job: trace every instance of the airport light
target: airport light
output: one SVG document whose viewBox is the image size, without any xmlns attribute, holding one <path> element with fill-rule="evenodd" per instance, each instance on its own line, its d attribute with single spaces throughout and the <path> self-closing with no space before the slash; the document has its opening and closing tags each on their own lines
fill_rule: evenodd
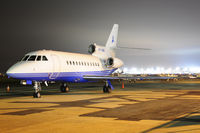
<svg viewBox="0 0 200 133">
<path fill-rule="evenodd" d="M 135 74 L 139 73 L 138 72 L 137 68 L 134 67 L 130 69 L 130 73 Z"/>
<path fill-rule="evenodd" d="M 200 73 L 200 67 L 190 67 L 189 69 L 190 73 Z"/>
<path fill-rule="evenodd" d="M 172 68 L 169 68 L 165 70 L 166 74 L 172 74 Z"/>
<path fill-rule="evenodd" d="M 144 74 L 144 68 L 141 68 L 140 70 L 140 74 Z"/>
<path fill-rule="evenodd" d="M 184 74 L 189 73 L 189 68 L 188 67 L 184 67 L 183 69 L 183 73 L 186 73 Z"/>
<path fill-rule="evenodd" d="M 124 72 L 125 74 L 128 73 L 128 68 L 124 68 Z"/>
<path fill-rule="evenodd" d="M 177 74 L 180 73 L 180 67 L 177 66 L 175 69 L 175 72 L 173 72 Z"/>
<path fill-rule="evenodd" d="M 148 68 L 145 70 L 145 74 L 153 74 L 154 73 L 154 69 L 152 68 Z"/>
<path fill-rule="evenodd" d="M 129 74 L 187 74 L 200 73 L 200 67 L 196 66 L 190 67 L 182 67 L 178 66 L 174 68 L 171 67 L 167 68 L 162 67 L 158 66 L 156 67 L 140 68 L 135 67 L 129 68 L 124 68 L 124 73 Z"/>
</svg>

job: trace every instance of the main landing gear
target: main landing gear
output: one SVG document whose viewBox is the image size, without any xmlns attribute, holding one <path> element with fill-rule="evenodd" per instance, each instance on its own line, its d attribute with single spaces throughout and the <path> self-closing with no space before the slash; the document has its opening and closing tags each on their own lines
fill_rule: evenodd
<svg viewBox="0 0 200 133">
<path fill-rule="evenodd" d="M 106 93 L 111 93 L 112 89 L 108 82 L 109 81 L 106 81 L 104 86 L 103 87 L 103 92 Z"/>
<path fill-rule="evenodd" d="M 69 85 L 68 87 L 67 83 L 62 83 L 60 87 L 61 92 L 69 92 Z"/>
<path fill-rule="evenodd" d="M 34 91 L 33 96 L 35 98 L 40 98 L 41 97 L 40 93 L 41 89 L 41 85 L 40 82 L 35 81 L 34 84 L 35 93 Z"/>
</svg>

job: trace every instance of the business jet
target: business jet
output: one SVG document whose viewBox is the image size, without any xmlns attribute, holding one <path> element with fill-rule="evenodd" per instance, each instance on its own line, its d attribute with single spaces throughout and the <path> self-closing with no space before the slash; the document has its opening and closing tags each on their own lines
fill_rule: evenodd
<svg viewBox="0 0 200 133">
<path fill-rule="evenodd" d="M 24 84 L 29 84 L 34 85 L 34 89 L 33 98 L 37 98 L 41 97 L 40 93 L 41 89 L 41 83 L 44 82 L 48 86 L 48 82 L 54 81 L 58 81 L 62 83 L 60 87 L 61 92 L 69 92 L 69 87 L 67 83 L 92 82 L 100 80 L 104 80 L 105 84 L 103 87 L 103 93 L 110 93 L 113 88 L 112 84 L 111 84 L 110 80 L 115 79 L 122 79 L 127 77 L 116 77 L 110 76 L 114 71 L 123 66 L 123 62 L 118 58 L 115 57 L 115 53 L 114 51 L 117 47 L 118 28 L 118 24 L 114 24 L 106 44 L 105 46 L 100 46 L 95 43 L 90 45 L 88 49 L 89 54 L 84 54 L 65 52 L 49 50 L 41 50 L 28 53 L 23 57 L 21 61 L 18 62 L 9 68 L 6 73 L 10 77 L 22 80 Z M 155 77 L 152 78 L 155 79 Z"/>
<path fill-rule="evenodd" d="M 67 83 L 71 82 L 75 83 L 82 82 L 90 82 L 92 78 L 98 80 L 102 76 L 101 80 L 103 77 L 111 75 L 115 70 L 122 66 L 123 66 L 123 62 L 119 59 L 115 57 L 114 49 L 116 48 L 117 39 L 118 33 L 118 24 L 114 24 L 114 25 L 105 46 L 100 46 L 95 43 L 90 45 L 88 49 L 89 54 L 84 54 L 65 52 L 49 50 L 41 50 L 28 53 L 23 57 L 21 61 L 18 62 L 12 66 L 7 70 L 6 74 L 10 77 L 26 81 L 25 84 L 34 84 L 35 91 L 32 97 L 38 98 L 40 97 L 41 85 L 40 85 L 43 81 L 47 85 L 47 81 L 59 81 L 63 83 L 60 88 L 62 92 L 66 92 L 70 90 Z M 111 91 L 112 86 L 110 80 L 105 78 L 105 83 L 103 88 L 103 92 L 108 93 Z"/>
</svg>

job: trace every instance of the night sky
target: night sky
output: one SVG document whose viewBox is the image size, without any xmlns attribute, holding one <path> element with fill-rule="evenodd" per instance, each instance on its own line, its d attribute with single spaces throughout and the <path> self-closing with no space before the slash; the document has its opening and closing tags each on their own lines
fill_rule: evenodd
<svg viewBox="0 0 200 133">
<path fill-rule="evenodd" d="M 43 49 L 47 49 L 83 53 L 87 53 L 88 46 L 92 43 L 96 42 L 96 43 L 104 46 L 114 23 L 119 24 L 119 28 L 118 45 L 126 47 L 138 47 L 149 48 L 153 49 L 149 51 L 131 50 L 117 50 L 116 52 L 118 57 L 124 61 L 126 67 L 152 67 L 156 66 L 169 67 L 184 66 L 188 67 L 193 66 L 200 66 L 200 7 L 200 0 L 97 0 L 57 0 L 53 1 L 47 0 L 7 0 L 1 1 L 0 8 L 1 21 L 0 22 L 0 47 L 1 51 L 0 62 L 0 72 L 5 73 L 8 68 L 22 58 L 27 52 Z"/>
</svg>

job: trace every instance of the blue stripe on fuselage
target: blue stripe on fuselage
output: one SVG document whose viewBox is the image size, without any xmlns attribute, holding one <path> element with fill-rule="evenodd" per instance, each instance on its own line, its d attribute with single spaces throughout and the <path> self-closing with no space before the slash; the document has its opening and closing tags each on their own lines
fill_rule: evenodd
<svg viewBox="0 0 200 133">
<path fill-rule="evenodd" d="M 27 80 L 42 81 L 57 81 L 74 82 L 87 82 L 89 81 L 83 78 L 84 75 L 97 76 L 107 76 L 113 73 L 117 68 L 110 70 L 99 71 L 95 71 L 79 72 L 66 72 L 54 73 L 54 75 L 58 76 L 56 77 L 50 77 L 52 76 L 51 74 L 53 73 L 8 73 L 7 75 L 14 78 L 23 80 Z"/>
</svg>

